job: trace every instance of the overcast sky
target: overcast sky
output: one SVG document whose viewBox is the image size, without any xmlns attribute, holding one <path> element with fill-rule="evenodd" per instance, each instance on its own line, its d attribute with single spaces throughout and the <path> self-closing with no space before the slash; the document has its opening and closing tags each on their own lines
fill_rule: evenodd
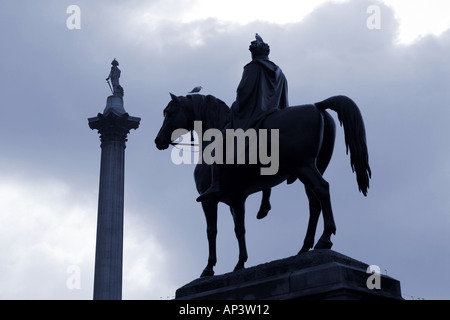
<svg viewBox="0 0 450 320">
<path fill-rule="evenodd" d="M 338 127 L 335 152 L 325 177 L 331 186 L 331 196 L 337 228 L 333 249 L 358 260 L 379 266 L 383 272 L 401 281 L 403 296 L 407 298 L 449 299 L 450 198 L 447 191 L 450 178 L 449 118 L 450 94 L 450 22 L 448 1 L 357 0 L 339 1 L 233 1 L 180 0 L 128 1 L 18 1 L 0 1 L 0 99 L 1 103 L 0 204 L 0 299 L 92 299 L 100 154 L 100 142 L 97 132 L 89 129 L 87 119 L 103 111 L 110 90 L 105 82 L 113 57 L 120 62 L 126 112 L 142 118 L 140 129 L 130 132 L 126 152 L 125 220 L 123 299 L 172 299 L 176 289 L 198 277 L 207 263 L 206 225 L 193 180 L 193 165 L 176 166 L 171 162 L 170 150 L 158 151 L 153 141 L 162 123 L 162 110 L 170 100 L 169 92 L 182 96 L 195 86 L 202 85 L 204 94 L 211 94 L 232 105 L 245 63 L 251 59 L 248 47 L 257 31 L 271 47 L 271 59 L 282 68 L 289 82 L 290 105 L 313 103 L 341 93 L 351 97 L 360 107 L 365 122 L 373 177 L 367 199 L 360 194 L 345 151 L 343 129 Z M 301 182 L 288 186 L 283 184 L 273 190 L 272 210 L 264 221 L 255 220 L 261 194 L 248 198 L 246 222 L 249 266 L 295 255 L 301 247 L 308 222 L 308 204 Z M 228 208 L 221 204 L 219 213 L 218 256 L 216 274 L 231 272 L 238 259 L 238 249 Z M 80 8 L 80 29 L 69 29 L 67 8 L 74 3 Z M 380 28 L 368 29 L 368 8 L 374 5 L 380 10 Z M 79 271 L 81 287 L 72 289 L 66 284 L 74 269 Z"/>
</svg>

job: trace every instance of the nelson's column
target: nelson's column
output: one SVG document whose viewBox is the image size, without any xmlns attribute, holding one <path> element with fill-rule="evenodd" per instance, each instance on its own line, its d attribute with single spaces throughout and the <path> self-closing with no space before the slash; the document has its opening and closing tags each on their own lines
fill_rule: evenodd
<svg viewBox="0 0 450 320">
<path fill-rule="evenodd" d="M 131 129 L 138 129 L 141 118 L 129 116 L 123 105 L 123 89 L 119 83 L 120 73 L 119 64 L 115 58 L 112 62 L 111 71 L 107 80 L 113 94 L 107 98 L 107 103 L 103 113 L 88 119 L 90 128 L 98 130 L 101 141 L 101 158 L 98 209 L 94 286 L 94 300 L 122 300 L 123 234 L 124 204 L 124 165 L 127 136 Z"/>
</svg>

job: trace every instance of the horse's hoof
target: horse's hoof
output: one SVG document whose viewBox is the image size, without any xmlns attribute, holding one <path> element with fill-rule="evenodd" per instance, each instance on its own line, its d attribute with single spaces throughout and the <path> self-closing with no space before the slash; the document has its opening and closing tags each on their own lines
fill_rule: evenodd
<svg viewBox="0 0 450 320">
<path fill-rule="evenodd" d="M 271 209 L 271 205 L 269 204 L 267 205 L 261 205 L 260 209 L 257 215 L 257 219 L 262 219 L 266 217 Z"/>
<path fill-rule="evenodd" d="M 330 248 L 334 245 L 333 244 L 330 238 L 330 235 L 328 235 L 324 233 L 319 240 L 314 248 L 315 249 L 332 249 Z"/>
<path fill-rule="evenodd" d="M 314 249 L 331 249 L 333 244 L 330 239 L 325 240 L 321 238 L 315 246 Z"/>
<path fill-rule="evenodd" d="M 238 265 L 234 268 L 233 272 L 243 270 L 245 269 L 245 267 L 240 265 Z"/>
<path fill-rule="evenodd" d="M 300 254 L 305 253 L 309 251 L 310 249 L 310 247 L 302 247 L 302 249 L 297 253 Z"/>
<path fill-rule="evenodd" d="M 214 272 L 213 270 L 205 269 L 204 270 L 201 275 L 200 277 L 207 277 L 214 276 Z"/>
</svg>

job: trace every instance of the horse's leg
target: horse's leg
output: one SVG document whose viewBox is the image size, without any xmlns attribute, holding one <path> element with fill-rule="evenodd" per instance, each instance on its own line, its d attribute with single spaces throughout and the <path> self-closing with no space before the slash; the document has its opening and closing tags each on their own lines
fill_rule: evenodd
<svg viewBox="0 0 450 320">
<path fill-rule="evenodd" d="M 328 113 L 324 112 L 323 115 L 325 124 L 322 145 L 316 163 L 317 168 L 322 176 L 329 164 L 333 153 L 335 140 L 335 130 L 336 130 L 334 121 Z M 321 210 L 321 205 L 319 200 L 309 187 L 305 186 L 305 189 L 309 202 L 310 215 L 307 232 L 303 246 L 299 253 L 305 252 L 312 248 L 314 244 L 314 241 L 317 225 Z"/>
<path fill-rule="evenodd" d="M 332 246 L 331 235 L 336 233 L 336 227 L 333 215 L 329 191 L 329 184 L 322 176 L 314 164 L 309 165 L 309 166 L 297 169 L 296 172 L 297 176 L 316 196 L 321 205 L 324 222 L 324 231 L 321 237 L 315 247 L 315 249 L 330 249 Z"/>
<path fill-rule="evenodd" d="M 207 228 L 207 235 L 209 247 L 209 252 L 208 263 L 201 275 L 201 277 L 210 276 L 214 276 L 214 271 L 213 269 L 217 262 L 216 249 L 217 224 L 218 202 L 210 198 L 203 201 L 202 204 L 203 210 L 206 218 Z"/>
<path fill-rule="evenodd" d="M 270 198 L 271 192 L 271 188 L 262 190 L 262 199 L 259 211 L 257 215 L 257 219 L 262 219 L 266 217 L 268 213 L 271 209 Z"/>
<path fill-rule="evenodd" d="M 309 206 L 310 214 L 307 231 L 304 241 L 303 247 L 301 249 L 299 253 L 303 253 L 309 251 L 314 245 L 314 240 L 318 222 L 321 210 L 321 206 L 319 201 L 315 195 L 309 187 L 305 186 L 305 190 L 309 201 Z"/>
<path fill-rule="evenodd" d="M 235 226 L 235 233 L 238 241 L 239 247 L 239 259 L 237 264 L 234 269 L 234 271 L 244 269 L 244 265 L 248 258 L 246 246 L 245 235 L 245 201 L 240 201 L 231 206 L 230 208 L 233 218 Z"/>
</svg>

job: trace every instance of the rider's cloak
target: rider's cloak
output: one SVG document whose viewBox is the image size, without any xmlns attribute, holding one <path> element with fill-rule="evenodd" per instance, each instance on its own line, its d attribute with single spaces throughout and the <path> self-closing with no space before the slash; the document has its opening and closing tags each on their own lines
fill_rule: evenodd
<svg viewBox="0 0 450 320">
<path fill-rule="evenodd" d="M 264 119 L 274 111 L 288 107 L 288 90 L 287 81 L 281 69 L 274 63 L 267 59 L 255 59 L 244 67 L 243 75 L 240 83 L 237 89 L 237 97 L 231 108 L 231 127 L 235 129 L 241 128 L 245 131 L 250 128 L 259 129 Z"/>
</svg>

